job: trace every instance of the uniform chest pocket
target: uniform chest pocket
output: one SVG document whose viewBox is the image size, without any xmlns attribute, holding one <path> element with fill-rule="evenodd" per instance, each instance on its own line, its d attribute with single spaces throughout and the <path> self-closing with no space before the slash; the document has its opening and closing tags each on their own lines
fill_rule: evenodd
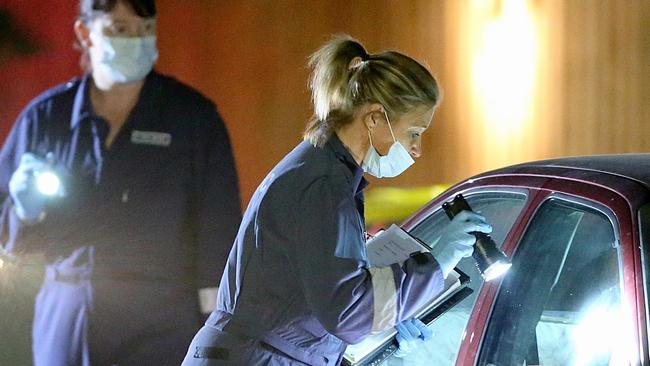
<svg viewBox="0 0 650 366">
<path fill-rule="evenodd" d="M 153 184 L 164 184 L 170 181 L 177 181 L 190 175 L 192 166 L 192 161 L 191 152 L 185 144 L 175 143 L 169 146 L 135 145 L 132 148 L 132 153 L 129 157 L 129 161 L 125 170 L 131 174 L 147 181 Z"/>
<path fill-rule="evenodd" d="M 340 258 L 348 258 L 355 259 L 367 262 L 367 255 L 366 251 L 364 229 L 362 225 L 362 221 L 353 200 L 349 200 L 344 206 L 340 208 L 338 224 L 338 237 L 335 255 Z"/>
<path fill-rule="evenodd" d="M 130 153 L 125 160 L 123 168 L 118 171 L 113 171 L 113 174 L 118 174 L 122 177 L 117 180 L 119 184 L 119 198 L 123 204 L 128 204 L 131 209 L 139 208 L 151 214 L 156 211 L 163 212 L 167 210 L 178 210 L 185 205 L 188 193 L 191 188 L 192 163 L 189 150 L 182 144 L 175 141 L 169 146 L 160 146 L 141 144 L 131 146 Z"/>
</svg>

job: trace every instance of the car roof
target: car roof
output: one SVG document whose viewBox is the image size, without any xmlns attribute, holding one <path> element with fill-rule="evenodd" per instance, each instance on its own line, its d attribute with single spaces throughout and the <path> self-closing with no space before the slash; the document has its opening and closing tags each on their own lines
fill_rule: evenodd
<svg viewBox="0 0 650 366">
<path fill-rule="evenodd" d="M 600 173 L 607 175 L 614 175 L 636 181 L 650 190 L 650 153 L 636 153 L 634 154 L 621 154 L 599 155 L 568 157 L 536 161 L 509 166 L 484 173 L 476 177 L 481 177 L 497 175 L 522 174 L 536 174 L 552 175 L 560 177 L 568 177 L 573 175 L 577 171 Z"/>
</svg>

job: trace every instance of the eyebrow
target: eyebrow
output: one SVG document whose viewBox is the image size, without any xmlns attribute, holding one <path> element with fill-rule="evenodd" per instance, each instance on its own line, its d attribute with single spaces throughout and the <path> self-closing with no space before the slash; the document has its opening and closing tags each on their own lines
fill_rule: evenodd
<svg viewBox="0 0 650 366">
<path fill-rule="evenodd" d="M 109 19 L 110 23 L 111 24 L 116 25 L 127 25 L 131 22 L 126 18 L 116 18 L 112 19 Z M 145 24 L 155 24 L 157 20 L 153 19 L 146 19 L 142 22 Z"/>
<path fill-rule="evenodd" d="M 116 18 L 111 19 L 109 18 L 110 23 L 114 24 L 119 23 L 128 23 L 128 20 L 122 18 L 114 19 Z"/>
<path fill-rule="evenodd" d="M 416 126 L 412 126 L 408 128 L 411 130 L 418 130 L 422 129 L 423 130 L 427 128 L 428 127 L 418 125 Z"/>
</svg>

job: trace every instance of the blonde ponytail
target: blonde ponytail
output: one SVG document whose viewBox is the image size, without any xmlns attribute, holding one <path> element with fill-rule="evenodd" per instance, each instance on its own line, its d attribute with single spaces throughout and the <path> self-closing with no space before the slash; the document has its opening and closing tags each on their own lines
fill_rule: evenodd
<svg viewBox="0 0 650 366">
<path fill-rule="evenodd" d="M 368 103 L 381 103 L 389 114 L 401 115 L 420 105 L 436 106 L 439 101 L 439 92 L 437 83 L 429 71 L 416 61 L 400 53 L 391 51 L 371 56 L 358 41 L 347 35 L 337 35 L 310 56 L 309 66 L 313 69 L 309 85 L 312 92 L 312 99 L 314 106 L 314 113 L 305 130 L 304 139 L 309 141 L 315 146 L 320 146 L 329 139 L 332 133 L 353 120 L 356 107 Z"/>
<path fill-rule="evenodd" d="M 347 85 L 350 75 L 350 64 L 353 59 L 359 57 L 363 59 L 368 56 L 362 45 L 355 40 L 348 36 L 338 36 L 327 43 L 310 57 L 309 65 L 313 68 L 313 72 L 310 84 L 315 111 L 316 116 L 321 120 L 325 120 L 331 108 L 346 103 Z"/>
</svg>

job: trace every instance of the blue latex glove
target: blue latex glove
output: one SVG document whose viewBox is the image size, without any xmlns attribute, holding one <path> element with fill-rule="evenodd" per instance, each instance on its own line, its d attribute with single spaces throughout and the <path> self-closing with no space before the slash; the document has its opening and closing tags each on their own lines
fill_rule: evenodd
<svg viewBox="0 0 650 366">
<path fill-rule="evenodd" d="M 492 227 L 486 221 L 484 217 L 473 212 L 467 211 L 462 211 L 454 217 L 444 229 L 439 240 L 430 252 L 439 264 L 445 279 L 462 258 L 471 256 L 472 255 L 476 238 L 468 233 L 475 232 L 491 233 Z"/>
<path fill-rule="evenodd" d="M 48 162 L 30 153 L 24 153 L 17 170 L 13 173 L 9 183 L 9 192 L 15 207 L 16 213 L 21 220 L 31 221 L 39 219 L 44 213 L 48 197 L 37 190 L 36 181 L 38 175 L 48 171 L 49 167 Z"/>
<path fill-rule="evenodd" d="M 432 337 L 432 331 L 423 323 L 418 319 L 410 319 L 401 322 L 395 326 L 397 333 L 396 338 L 399 346 L 394 355 L 397 357 L 403 357 L 428 340 Z"/>
</svg>

